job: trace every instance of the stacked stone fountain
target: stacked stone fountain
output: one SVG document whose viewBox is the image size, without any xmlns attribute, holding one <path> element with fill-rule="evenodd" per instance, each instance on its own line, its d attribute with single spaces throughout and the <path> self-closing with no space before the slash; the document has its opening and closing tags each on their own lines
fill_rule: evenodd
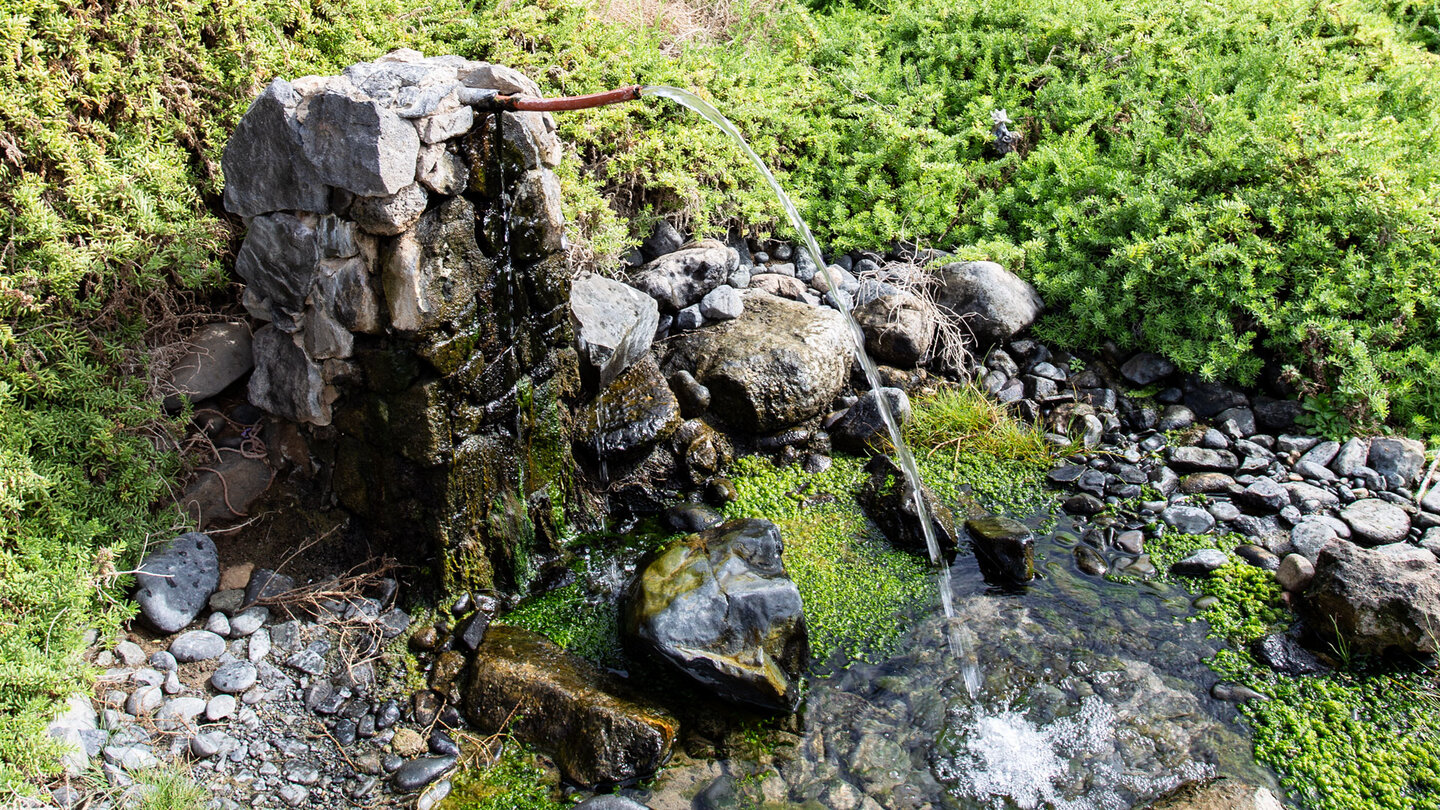
<svg viewBox="0 0 1440 810">
<path fill-rule="evenodd" d="M 417 548 L 438 558 L 447 587 L 462 589 L 514 586 L 525 579 L 528 550 L 553 536 L 553 507 L 566 501 L 565 397 L 577 378 L 567 310 L 570 274 L 565 260 L 559 185 L 553 173 L 562 153 L 550 116 L 536 113 L 505 113 L 497 139 L 495 118 L 475 109 L 495 93 L 539 95 L 534 82 L 507 67 L 402 50 L 349 68 L 341 76 L 274 80 L 247 111 L 224 154 L 225 208 L 244 219 L 247 233 L 236 260 L 248 313 L 265 324 L 254 336 L 255 369 L 249 388 L 251 402 L 279 416 L 310 425 L 338 500 L 392 549 Z"/>
</svg>

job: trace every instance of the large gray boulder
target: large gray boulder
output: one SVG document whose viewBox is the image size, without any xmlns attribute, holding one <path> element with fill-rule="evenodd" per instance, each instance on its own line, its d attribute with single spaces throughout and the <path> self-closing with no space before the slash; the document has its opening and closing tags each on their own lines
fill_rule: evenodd
<svg viewBox="0 0 1440 810">
<path fill-rule="evenodd" d="M 582 786 L 608 785 L 649 776 L 668 760 L 679 726 L 675 718 L 656 705 L 626 695 L 623 685 L 539 634 L 516 627 L 491 626 L 469 664 L 463 688 L 463 702 L 467 718 L 484 734 L 505 732 L 554 756 L 565 778 Z"/>
<path fill-rule="evenodd" d="M 1044 303 L 1032 285 L 992 261 L 975 261 L 949 264 L 939 269 L 937 274 L 944 287 L 938 301 L 940 306 L 966 319 L 965 324 L 982 344 L 995 344 L 1007 341 L 1031 325 L 1044 309 Z"/>
<path fill-rule="evenodd" d="M 632 585 L 625 607 L 625 634 L 721 698 L 769 711 L 793 712 L 800 698 L 801 677 L 810 659 L 808 633 L 799 591 L 784 569 L 782 535 L 772 522 L 758 519 L 733 520 L 675 542 L 640 571 Z"/>
<path fill-rule="evenodd" d="M 632 285 L 651 296 L 666 312 L 675 312 L 700 301 L 704 295 L 727 281 L 730 273 L 738 267 L 738 254 L 718 240 L 703 240 L 671 253 L 659 257 L 636 272 L 631 280 Z"/>
<path fill-rule="evenodd" d="M 867 352 L 879 362 L 903 368 L 913 368 L 929 353 L 936 336 L 936 324 L 923 302 L 916 296 L 906 291 L 872 298 L 854 309 L 854 317 L 865 333 Z"/>
<path fill-rule="evenodd" d="M 1301 603 L 1301 612 L 1311 630 L 1328 636 L 1337 633 L 1352 652 L 1377 655 L 1393 648 L 1409 653 L 1435 653 L 1440 640 L 1440 578 L 1433 563 L 1419 558 L 1400 559 L 1380 551 L 1363 548 L 1347 542 L 1332 542 L 1319 549 L 1314 576 Z"/>
<path fill-rule="evenodd" d="M 232 321 L 209 324 L 198 330 L 186 340 L 187 353 L 170 368 L 164 387 L 169 392 L 164 401 L 165 407 L 172 410 L 182 405 L 182 397 L 198 402 L 218 394 L 253 368 L 252 342 L 250 328 L 242 323 Z"/>
<path fill-rule="evenodd" d="M 345 80 L 333 80 L 321 91 L 303 100 L 299 105 L 300 131 L 304 155 L 315 167 L 320 181 L 361 196 L 384 197 L 395 194 L 415 181 L 420 139 L 415 126 Z"/>
<path fill-rule="evenodd" d="M 1339 515 L 1351 529 L 1356 542 L 1369 546 L 1396 543 L 1405 540 L 1411 525 L 1410 518 L 1404 510 L 1396 505 L 1380 499 L 1361 499 L 1350 504 Z"/>
<path fill-rule="evenodd" d="M 688 371 L 712 393 L 711 412 L 739 428 L 763 433 L 800 423 L 823 412 L 839 394 L 847 378 L 853 350 L 845 318 L 835 310 L 795 302 L 751 290 L 744 293 L 745 308 L 741 317 L 673 338 L 666 344 L 667 355 L 662 367 L 667 377 L 683 370 Z"/>
<path fill-rule="evenodd" d="M 570 314 L 579 353 L 590 369 L 596 372 L 601 386 L 607 386 L 636 360 L 649 352 L 659 321 L 658 306 L 651 297 L 624 283 L 586 272 L 573 281 L 570 296 Z"/>
<path fill-rule="evenodd" d="M 161 633 L 175 633 L 193 621 L 206 604 L 217 585 L 219 577 L 218 557 L 214 542 L 205 534 L 193 532 L 177 537 L 146 556 L 137 571 L 134 597 L 145 622 Z"/>
<path fill-rule="evenodd" d="M 301 98 L 287 80 L 277 79 L 270 83 L 243 116 L 222 155 L 222 169 L 225 179 L 223 202 L 227 211 L 246 218 L 283 210 L 295 210 L 323 213 L 329 210 L 329 190 L 317 178 L 316 169 L 304 155 L 295 112 Z"/>
</svg>

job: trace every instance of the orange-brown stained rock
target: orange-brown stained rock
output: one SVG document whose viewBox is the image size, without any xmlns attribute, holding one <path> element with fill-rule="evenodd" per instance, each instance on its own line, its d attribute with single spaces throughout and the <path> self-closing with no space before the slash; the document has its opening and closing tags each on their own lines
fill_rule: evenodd
<svg viewBox="0 0 1440 810">
<path fill-rule="evenodd" d="M 567 780 L 586 787 L 616 783 L 652 774 L 668 760 L 680 723 L 660 706 L 618 694 L 618 685 L 587 662 L 568 653 L 542 635 L 514 627 L 492 626 L 472 659 L 464 693 L 466 715 L 483 733 L 495 733 L 505 727 L 511 734 L 553 756 Z"/>
</svg>

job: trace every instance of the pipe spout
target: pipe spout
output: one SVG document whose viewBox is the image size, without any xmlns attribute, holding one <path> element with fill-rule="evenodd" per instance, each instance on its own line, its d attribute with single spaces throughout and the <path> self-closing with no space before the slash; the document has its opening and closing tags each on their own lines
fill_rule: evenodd
<svg viewBox="0 0 1440 810">
<path fill-rule="evenodd" d="M 604 92 L 578 96 L 547 99 L 508 95 L 495 96 L 492 102 L 498 109 L 509 111 L 550 112 L 586 109 L 639 99 L 642 89 L 640 85 L 631 85 Z"/>
</svg>

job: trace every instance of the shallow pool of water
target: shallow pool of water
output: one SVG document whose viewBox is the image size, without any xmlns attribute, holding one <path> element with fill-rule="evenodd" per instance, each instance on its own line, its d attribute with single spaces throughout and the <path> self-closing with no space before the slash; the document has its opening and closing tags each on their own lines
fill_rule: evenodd
<svg viewBox="0 0 1440 810">
<path fill-rule="evenodd" d="M 1021 590 L 988 586 L 972 556 L 959 556 L 947 571 L 958 618 L 947 624 L 936 602 L 913 617 L 909 629 L 888 657 L 875 664 L 852 662 L 811 681 L 794 743 L 763 756 L 713 760 L 680 760 L 636 796 L 656 808 L 788 806 L 843 808 L 1053 808 L 1057 810 L 1121 810 L 1149 800 L 1187 779 L 1224 773 L 1275 790 L 1274 775 L 1253 761 L 1249 736 L 1231 706 L 1208 697 L 1216 677 L 1203 662 L 1218 648 L 1203 622 L 1189 622 L 1191 596 L 1178 586 L 1157 582 L 1114 582 L 1079 572 L 1074 562 L 1075 527 L 1064 521 L 1037 542 L 1040 578 Z M 974 655 L 981 679 L 976 698 L 966 683 L 955 649 Z M 968 642 L 956 649 L 946 638 L 952 631 Z"/>
</svg>

